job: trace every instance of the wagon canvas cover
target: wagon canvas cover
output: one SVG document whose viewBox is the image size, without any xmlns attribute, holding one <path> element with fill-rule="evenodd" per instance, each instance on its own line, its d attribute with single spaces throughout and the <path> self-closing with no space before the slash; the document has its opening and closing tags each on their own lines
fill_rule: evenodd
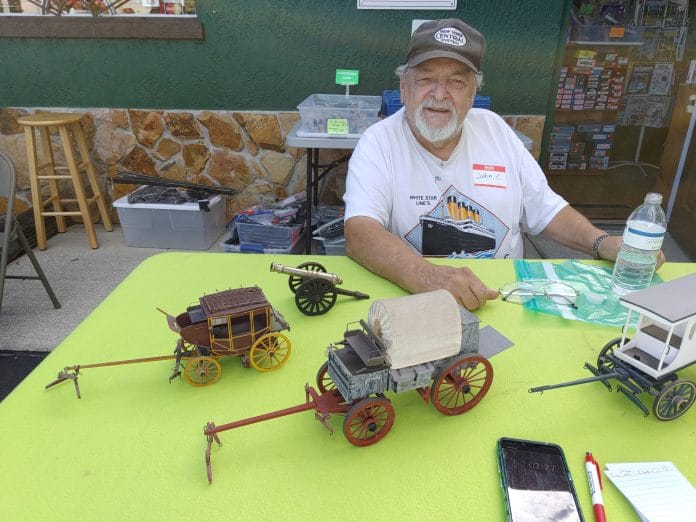
<svg viewBox="0 0 696 522">
<path fill-rule="evenodd" d="M 461 348 L 462 328 L 459 307 L 452 294 L 445 290 L 437 291 L 386 300 L 375 300 L 370 308 L 368 316 L 368 323 L 375 333 L 380 336 L 386 347 L 386 356 L 392 369 L 398 369 L 444 358 L 459 353 Z"/>
</svg>

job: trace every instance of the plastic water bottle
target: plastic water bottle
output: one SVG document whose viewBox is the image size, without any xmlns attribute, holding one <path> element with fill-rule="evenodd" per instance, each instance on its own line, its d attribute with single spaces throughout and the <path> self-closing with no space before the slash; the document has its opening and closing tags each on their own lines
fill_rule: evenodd
<svg viewBox="0 0 696 522">
<path fill-rule="evenodd" d="M 623 237 L 623 244 L 617 256 L 612 278 L 612 282 L 614 289 L 620 296 L 629 292 L 645 288 L 650 285 L 666 230 L 666 223 L 664 211 L 661 207 L 662 195 L 658 193 L 648 193 L 643 204 L 634 210 L 628 218 Z"/>
</svg>

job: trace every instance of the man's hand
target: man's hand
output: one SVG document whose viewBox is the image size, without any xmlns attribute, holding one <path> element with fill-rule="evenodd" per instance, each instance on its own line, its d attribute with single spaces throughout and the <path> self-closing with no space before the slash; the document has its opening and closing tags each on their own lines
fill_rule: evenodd
<svg viewBox="0 0 696 522">
<path fill-rule="evenodd" d="M 399 238 L 389 232 L 375 219 L 360 216 L 351 218 L 345 222 L 346 251 L 348 255 L 371 271 L 393 282 L 409 292 L 420 293 L 443 289 L 448 290 L 460 304 L 471 310 L 482 307 L 489 300 L 498 297 L 498 291 L 487 287 L 469 268 L 458 268 L 434 264 L 421 256 L 407 245 Z"/>
<path fill-rule="evenodd" d="M 618 253 L 622 245 L 622 236 L 610 236 L 601 242 L 598 252 L 601 259 L 615 261 L 618 255 Z M 665 263 L 666 259 L 662 250 L 658 253 L 656 269 L 658 269 Z"/>
<path fill-rule="evenodd" d="M 445 289 L 449 291 L 461 305 L 470 310 L 474 310 L 480 308 L 485 305 L 488 300 L 497 299 L 499 292 L 486 286 L 469 268 L 463 267 L 458 268 L 439 265 L 430 265 L 427 269 L 428 274 L 421 280 L 424 285 L 423 291 L 431 291 L 439 289 Z"/>
</svg>

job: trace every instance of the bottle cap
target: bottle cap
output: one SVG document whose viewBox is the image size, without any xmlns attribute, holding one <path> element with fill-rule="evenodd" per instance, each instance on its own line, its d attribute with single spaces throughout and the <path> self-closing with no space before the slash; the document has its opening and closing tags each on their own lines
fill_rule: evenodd
<svg viewBox="0 0 696 522">
<path fill-rule="evenodd" d="M 662 193 L 651 192 L 646 195 L 645 199 L 645 203 L 660 204 L 662 200 Z"/>
</svg>

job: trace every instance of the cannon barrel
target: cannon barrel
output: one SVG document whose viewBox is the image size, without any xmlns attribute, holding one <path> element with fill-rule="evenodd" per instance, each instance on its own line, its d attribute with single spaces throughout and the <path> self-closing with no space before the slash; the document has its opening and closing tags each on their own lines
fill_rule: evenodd
<svg viewBox="0 0 696 522">
<path fill-rule="evenodd" d="M 270 271 L 290 275 L 315 279 L 322 279 L 328 281 L 334 285 L 338 285 L 342 283 L 342 279 L 338 275 L 333 273 L 321 272 L 292 267 L 291 267 L 278 263 L 272 262 L 270 266 Z"/>
</svg>

